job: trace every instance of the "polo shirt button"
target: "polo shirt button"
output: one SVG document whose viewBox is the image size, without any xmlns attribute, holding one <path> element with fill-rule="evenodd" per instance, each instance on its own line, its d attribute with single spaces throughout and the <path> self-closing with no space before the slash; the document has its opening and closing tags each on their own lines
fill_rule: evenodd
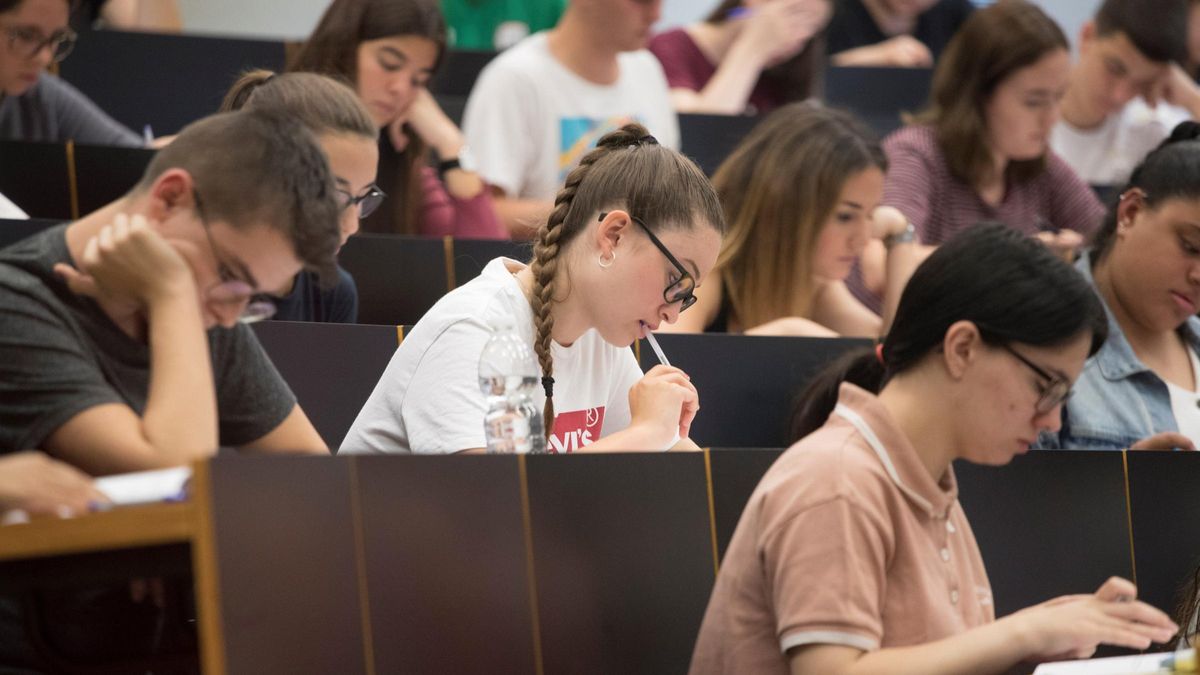
<svg viewBox="0 0 1200 675">
<path fill-rule="evenodd" d="M 950 597 L 952 604 L 957 604 L 959 598 L 959 594 L 956 588 L 951 591 Z"/>
<path fill-rule="evenodd" d="M 942 548 L 940 552 L 941 556 L 944 561 L 949 562 L 950 558 L 950 551 L 946 548 Z"/>
<path fill-rule="evenodd" d="M 946 525 L 947 529 L 949 533 L 954 533 L 956 532 L 956 528 L 954 526 L 951 522 L 947 520 Z"/>
</svg>

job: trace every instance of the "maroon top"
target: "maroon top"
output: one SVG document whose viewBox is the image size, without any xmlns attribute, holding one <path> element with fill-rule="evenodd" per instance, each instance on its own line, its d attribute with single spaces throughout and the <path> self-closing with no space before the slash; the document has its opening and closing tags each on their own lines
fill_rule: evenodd
<svg viewBox="0 0 1200 675">
<path fill-rule="evenodd" d="M 700 92 L 716 72 L 717 68 L 699 48 L 684 29 L 674 29 L 657 35 L 652 38 L 648 47 L 661 63 L 670 88 L 679 88 Z M 751 93 L 746 113 L 767 113 L 784 103 L 778 93 L 760 78 Z"/>
<path fill-rule="evenodd" d="M 984 202 L 975 189 L 952 176 L 931 126 L 907 126 L 889 135 L 883 143 L 889 162 L 882 203 L 898 208 L 914 225 L 922 242 L 935 245 L 943 243 L 956 233 L 981 220 L 999 221 L 1028 234 L 1047 229 L 1071 229 L 1086 236 L 1098 229 L 1105 210 L 1094 191 L 1058 156 L 1047 149 L 1046 170 L 1026 182 L 1008 184 L 1002 201 L 996 207 Z"/>
</svg>

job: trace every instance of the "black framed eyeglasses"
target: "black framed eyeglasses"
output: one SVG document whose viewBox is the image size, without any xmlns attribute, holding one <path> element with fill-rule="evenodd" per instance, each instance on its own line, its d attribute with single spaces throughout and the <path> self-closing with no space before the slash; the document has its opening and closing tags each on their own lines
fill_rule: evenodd
<svg viewBox="0 0 1200 675">
<path fill-rule="evenodd" d="M 1009 353 L 1047 382 L 1038 384 L 1039 398 L 1035 407 L 1038 414 L 1046 414 L 1059 405 L 1064 404 L 1072 394 L 1070 382 L 1060 376 L 1049 373 L 1015 350 L 1008 343 L 1001 346 Z"/>
<path fill-rule="evenodd" d="M 337 197 L 340 211 L 358 206 L 359 214 L 359 219 L 365 219 L 375 211 L 382 203 L 386 195 L 377 185 L 373 184 L 365 188 L 360 195 L 356 196 L 347 191 L 340 188 L 336 189 Z"/>
<path fill-rule="evenodd" d="M 205 290 L 205 295 L 208 300 L 221 304 L 246 304 L 237 321 L 243 323 L 252 323 L 270 318 L 276 311 L 276 306 L 268 297 L 257 290 L 257 283 L 248 273 L 241 275 L 234 271 L 234 266 L 225 260 L 211 233 L 208 220 L 205 216 L 199 194 L 193 189 L 193 197 L 198 215 L 215 261 L 219 281 L 215 283 Z"/>
<path fill-rule="evenodd" d="M 666 304 L 681 303 L 680 313 L 694 305 L 697 300 L 694 294 L 696 284 L 694 278 L 673 255 L 640 218 L 630 215 L 631 220 L 643 229 L 651 241 L 677 270 L 679 274 L 679 279 L 669 285 L 662 293 Z M 600 222 L 604 220 L 609 212 L 602 212 L 599 217 Z"/>
<path fill-rule="evenodd" d="M 71 53 L 77 39 L 76 33 L 68 27 L 54 33 L 47 37 L 37 28 L 30 26 L 10 26 L 4 28 L 8 47 L 11 53 L 23 59 L 33 58 L 45 48 L 50 46 L 53 63 L 61 62 Z"/>
</svg>

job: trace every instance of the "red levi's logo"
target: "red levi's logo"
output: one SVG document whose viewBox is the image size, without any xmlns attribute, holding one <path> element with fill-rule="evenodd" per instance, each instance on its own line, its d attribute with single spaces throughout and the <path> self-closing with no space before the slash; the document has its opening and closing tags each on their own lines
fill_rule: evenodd
<svg viewBox="0 0 1200 675">
<path fill-rule="evenodd" d="M 555 415 L 554 432 L 551 436 L 548 449 L 551 453 L 558 454 L 570 453 L 593 443 L 600 437 L 605 412 L 605 408 L 601 406 L 596 408 L 569 412 Z"/>
</svg>

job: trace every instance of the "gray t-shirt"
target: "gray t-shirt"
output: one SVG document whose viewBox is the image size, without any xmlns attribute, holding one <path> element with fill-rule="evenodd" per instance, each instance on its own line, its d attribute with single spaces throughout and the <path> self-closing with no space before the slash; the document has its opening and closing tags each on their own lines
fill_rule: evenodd
<svg viewBox="0 0 1200 675">
<path fill-rule="evenodd" d="M 42 73 L 33 87 L 21 96 L 0 96 L 0 140 L 15 140 L 49 142 L 61 142 L 69 140 L 85 144 L 140 147 L 144 144 L 139 136 L 110 117 L 93 102 L 72 86 L 54 75 Z"/>
<path fill-rule="evenodd" d="M 65 240 L 65 225 L 58 225 L 0 251 L 0 453 L 39 447 L 48 436 L 74 416 L 94 406 L 111 403 L 125 403 L 139 415 L 145 411 L 149 379 L 149 346 L 126 335 L 91 299 L 75 295 L 53 271 L 54 263 L 72 261 Z M 220 445 L 239 446 L 257 440 L 277 427 L 295 407 L 296 399 L 248 327 L 240 324 L 233 329 L 213 328 L 208 333 L 218 404 Z"/>
</svg>

